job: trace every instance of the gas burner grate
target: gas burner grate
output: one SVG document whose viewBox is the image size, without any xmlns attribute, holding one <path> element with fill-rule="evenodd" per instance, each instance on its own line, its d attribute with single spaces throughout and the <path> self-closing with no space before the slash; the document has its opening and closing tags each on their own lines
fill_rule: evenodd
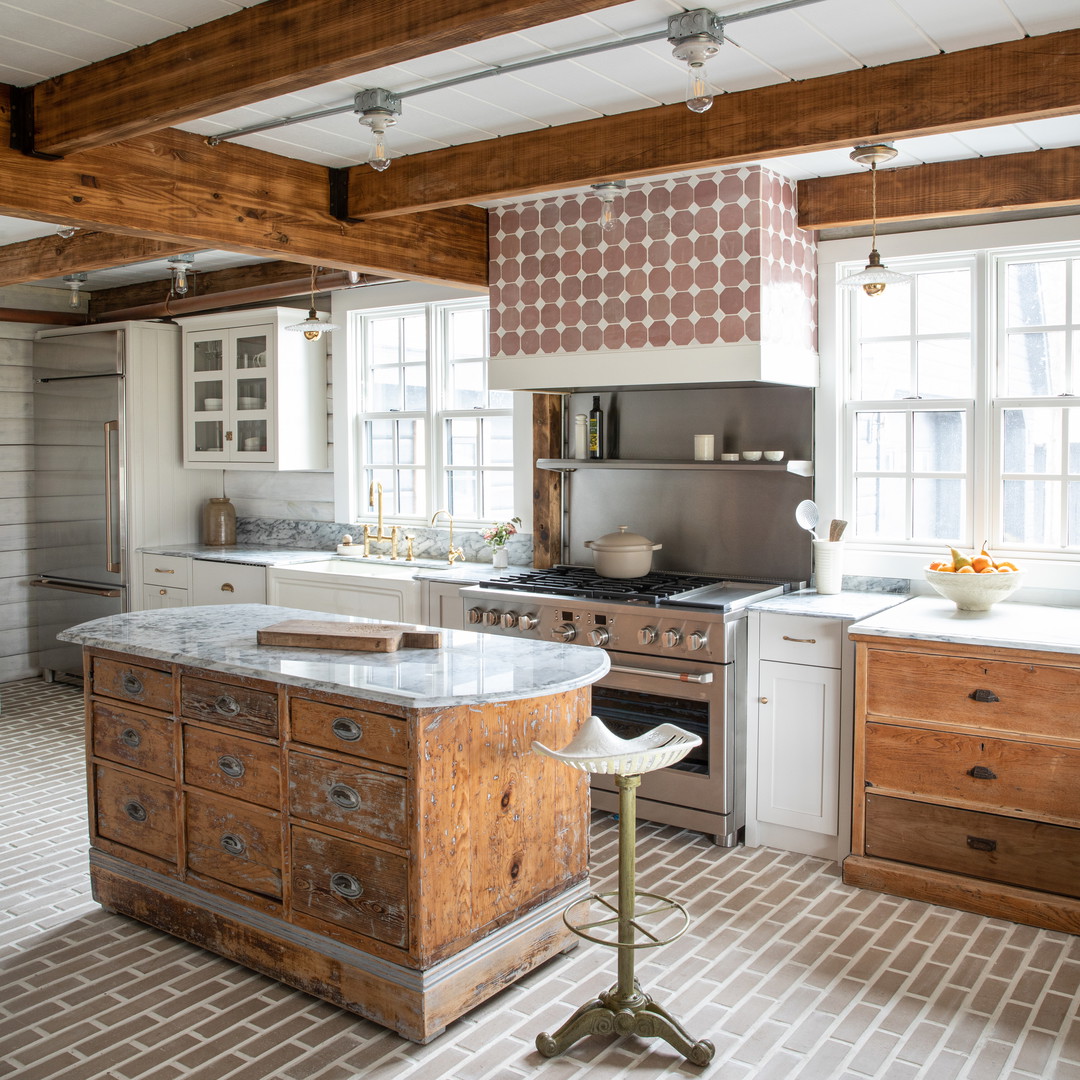
<svg viewBox="0 0 1080 1080">
<path fill-rule="evenodd" d="M 647 603 L 657 603 L 662 600 L 688 591 L 718 584 L 727 579 L 686 573 L 655 571 L 642 577 L 627 579 L 602 578 L 592 568 L 568 565 L 558 565 L 552 568 L 505 575 L 479 583 L 483 587 L 572 598 Z"/>
</svg>

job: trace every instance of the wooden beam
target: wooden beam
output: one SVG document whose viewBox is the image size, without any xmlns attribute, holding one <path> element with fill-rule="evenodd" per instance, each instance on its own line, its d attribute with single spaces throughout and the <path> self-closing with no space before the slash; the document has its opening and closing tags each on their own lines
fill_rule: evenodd
<svg viewBox="0 0 1080 1080">
<path fill-rule="evenodd" d="M 143 238 L 104 233 L 80 231 L 66 239 L 54 234 L 0 247 L 0 286 L 30 282 L 73 273 L 86 272 L 162 258 L 194 250 L 191 244 L 166 243 Z M 295 265 L 291 272 L 296 275 Z"/>
<path fill-rule="evenodd" d="M 904 168 L 877 170 L 877 217 L 879 222 L 959 216 L 990 212 L 1080 205 L 1080 147 L 1072 147 L 927 164 Z M 867 224 L 872 222 L 870 177 L 863 173 L 803 180 L 798 183 L 799 226 L 812 230 Z"/>
<path fill-rule="evenodd" d="M 562 517 L 562 475 L 551 470 L 540 469 L 533 465 L 533 532 L 534 564 L 535 568 L 549 568 L 561 561 Z M 533 459 L 562 456 L 563 427 L 561 394 L 532 394 L 533 425 Z"/>
<path fill-rule="evenodd" d="M 356 218 L 373 219 L 457 204 L 532 194 L 603 181 L 692 171 L 786 155 L 1062 115 L 1080 112 L 1080 29 L 718 96 L 708 114 L 694 114 L 681 104 L 626 113 L 398 158 L 386 173 L 374 173 L 364 165 L 350 169 L 349 214 Z"/>
<path fill-rule="evenodd" d="M 173 129 L 60 161 L 47 161 L 10 149 L 10 88 L 0 86 L 0 215 L 63 221 L 88 229 L 143 237 L 200 248 L 221 249 L 365 273 L 485 288 L 487 283 L 487 214 L 482 208 L 465 206 L 383 222 L 347 224 L 329 213 L 329 174 L 327 168 L 231 144 L 210 148 L 202 137 Z"/>
<path fill-rule="evenodd" d="M 43 154 L 64 155 L 84 151 L 209 115 L 567 17 L 615 6 L 625 0 L 449 0 L 420 6 L 381 0 L 266 0 L 219 19 L 42 82 L 34 90 L 34 149 Z"/>
</svg>

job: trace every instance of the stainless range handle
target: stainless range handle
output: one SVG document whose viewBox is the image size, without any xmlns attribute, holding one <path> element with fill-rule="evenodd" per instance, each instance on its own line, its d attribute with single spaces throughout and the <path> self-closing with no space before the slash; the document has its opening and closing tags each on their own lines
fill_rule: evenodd
<svg viewBox="0 0 1080 1080">
<path fill-rule="evenodd" d="M 643 668 L 615 665 L 611 665 L 609 670 L 616 673 L 636 675 L 658 678 L 691 683 L 707 684 L 712 682 L 714 677 L 712 672 L 696 674 L 681 672 L 673 672 Z"/>
<path fill-rule="evenodd" d="M 113 517 L 114 494 L 113 479 L 113 458 L 110 434 L 114 432 L 119 434 L 119 420 L 104 423 L 105 463 L 106 507 L 105 529 L 106 533 L 106 571 L 114 573 L 120 573 L 122 568 L 114 550 L 113 539 L 113 533 L 115 525 Z"/>
<path fill-rule="evenodd" d="M 100 588 L 53 581 L 47 578 L 42 578 L 29 581 L 30 586 L 49 588 L 89 595 L 108 597 L 118 597 L 122 595 L 121 589 L 107 588 Z"/>
</svg>

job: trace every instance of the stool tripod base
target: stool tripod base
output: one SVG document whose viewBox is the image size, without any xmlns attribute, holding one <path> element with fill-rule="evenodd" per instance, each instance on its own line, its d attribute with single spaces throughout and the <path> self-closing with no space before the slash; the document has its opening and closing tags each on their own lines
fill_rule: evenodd
<svg viewBox="0 0 1080 1080">
<path fill-rule="evenodd" d="M 712 1060 L 716 1048 L 709 1040 L 694 1041 L 678 1021 L 640 989 L 638 982 L 634 978 L 632 994 L 622 994 L 618 985 L 603 993 L 596 999 L 582 1006 L 553 1034 L 542 1033 L 536 1037 L 536 1048 L 544 1057 L 552 1057 L 563 1052 L 579 1040 L 594 1034 L 636 1035 L 642 1037 L 662 1038 L 694 1065 L 705 1066 Z"/>
</svg>

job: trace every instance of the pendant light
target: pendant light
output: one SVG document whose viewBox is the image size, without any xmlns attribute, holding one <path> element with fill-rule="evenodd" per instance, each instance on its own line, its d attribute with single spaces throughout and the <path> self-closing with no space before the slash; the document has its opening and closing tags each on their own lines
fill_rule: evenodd
<svg viewBox="0 0 1080 1080">
<path fill-rule="evenodd" d="M 306 339 L 312 341 L 318 340 L 324 332 L 329 332 L 340 329 L 338 326 L 321 321 L 315 308 L 316 276 L 319 268 L 313 264 L 311 268 L 310 291 L 310 306 L 307 317 L 303 322 L 286 326 L 286 330 L 303 333 Z"/>
<path fill-rule="evenodd" d="M 385 138 L 385 129 L 395 124 L 401 112 L 401 99 L 396 93 L 380 88 L 373 88 L 356 93 L 354 100 L 354 110 L 358 115 L 359 123 L 370 128 L 373 136 L 372 149 L 367 163 L 376 171 L 382 172 L 389 167 L 390 159 L 386 151 Z"/>
<path fill-rule="evenodd" d="M 668 41 L 673 47 L 673 57 L 688 64 L 688 84 L 686 100 L 687 107 L 692 111 L 702 113 L 710 109 L 713 103 L 713 94 L 705 73 L 705 62 L 717 53 L 723 41 L 723 23 L 715 13 L 707 9 L 701 8 L 670 16 L 668 20 Z"/>
<path fill-rule="evenodd" d="M 74 310 L 78 310 L 81 305 L 81 295 L 80 291 L 81 287 L 87 280 L 87 273 L 75 273 L 63 276 L 63 280 L 68 286 L 71 291 L 69 298 L 68 307 Z"/>
<path fill-rule="evenodd" d="M 872 197 L 872 244 L 868 262 L 865 268 L 844 277 L 838 284 L 848 287 L 862 287 L 867 296 L 877 296 L 884 292 L 887 284 L 911 284 L 910 276 L 889 269 L 881 263 L 880 255 L 876 247 L 876 172 L 878 164 L 891 160 L 898 154 L 895 148 L 887 144 L 869 144 L 855 147 L 849 156 L 855 162 L 870 166 Z"/>
<path fill-rule="evenodd" d="M 167 261 L 172 273 L 172 292 L 181 297 L 187 294 L 191 281 L 191 276 L 194 270 L 194 253 L 183 253 L 170 258 Z"/>
<path fill-rule="evenodd" d="M 615 197 L 626 189 L 626 180 L 617 181 L 606 181 L 591 185 L 592 189 L 601 200 L 601 213 L 599 221 L 601 229 L 605 232 L 609 232 L 614 228 L 616 221 L 614 203 Z"/>
</svg>

